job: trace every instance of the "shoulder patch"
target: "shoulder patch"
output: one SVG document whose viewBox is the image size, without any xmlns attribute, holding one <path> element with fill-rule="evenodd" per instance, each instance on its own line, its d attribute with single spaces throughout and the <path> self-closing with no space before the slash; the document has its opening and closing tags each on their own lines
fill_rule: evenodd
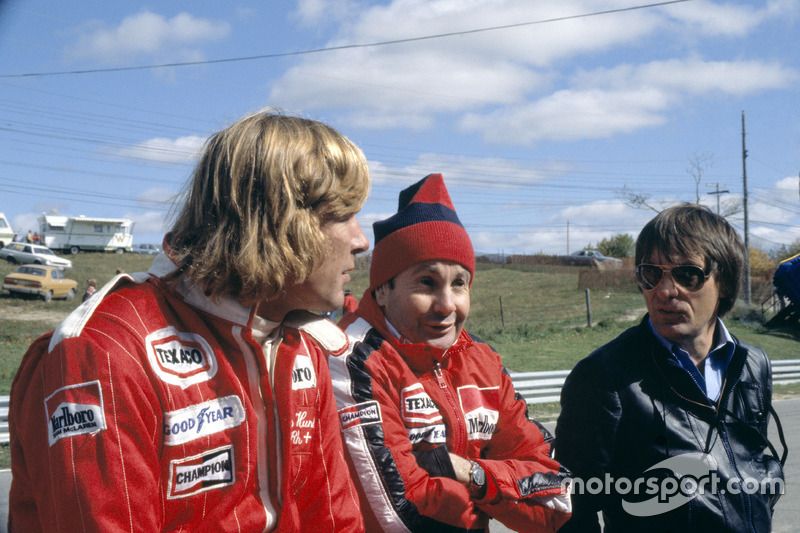
<svg viewBox="0 0 800 533">
<path fill-rule="evenodd" d="M 335 324 L 329 320 L 309 312 L 294 312 L 285 322 L 287 326 L 299 329 L 305 332 L 315 339 L 324 349 L 334 355 L 342 354 L 348 346 L 346 334 Z"/>
<path fill-rule="evenodd" d="M 103 397 L 100 382 L 96 380 L 88 382 L 70 385 L 59 388 L 44 399 L 44 404 L 48 429 L 48 441 L 50 446 L 54 445 L 58 440 L 84 434 L 96 433 L 106 429 Z"/>
</svg>

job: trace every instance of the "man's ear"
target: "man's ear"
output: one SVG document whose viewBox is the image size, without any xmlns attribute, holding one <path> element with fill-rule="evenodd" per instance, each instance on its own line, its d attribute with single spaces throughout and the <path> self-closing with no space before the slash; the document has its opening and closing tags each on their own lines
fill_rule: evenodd
<svg viewBox="0 0 800 533">
<path fill-rule="evenodd" d="M 388 284 L 384 284 L 380 286 L 375 290 L 375 299 L 377 303 L 380 307 L 384 307 L 388 302 L 389 294 L 389 288 Z"/>
</svg>

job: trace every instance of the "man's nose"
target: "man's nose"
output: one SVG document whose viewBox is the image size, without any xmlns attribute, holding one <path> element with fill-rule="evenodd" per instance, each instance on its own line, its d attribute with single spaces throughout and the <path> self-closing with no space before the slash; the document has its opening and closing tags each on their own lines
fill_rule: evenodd
<svg viewBox="0 0 800 533">
<path fill-rule="evenodd" d="M 455 301 L 452 290 L 448 287 L 438 290 L 435 299 L 435 309 L 439 314 L 448 315 L 455 311 Z"/>
<path fill-rule="evenodd" d="M 673 277 L 671 272 L 663 272 L 661 278 L 656 286 L 654 290 L 666 296 L 672 296 L 677 295 L 678 291 L 678 285 L 675 281 Z"/>
<path fill-rule="evenodd" d="M 369 241 L 355 217 L 353 217 L 353 235 L 351 247 L 353 255 L 354 254 L 365 252 L 369 249 Z"/>
</svg>

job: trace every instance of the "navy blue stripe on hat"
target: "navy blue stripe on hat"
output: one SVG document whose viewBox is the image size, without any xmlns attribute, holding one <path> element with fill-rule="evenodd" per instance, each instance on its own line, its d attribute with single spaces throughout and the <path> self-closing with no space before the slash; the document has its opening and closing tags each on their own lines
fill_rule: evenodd
<svg viewBox="0 0 800 533">
<path fill-rule="evenodd" d="M 376 244 L 388 235 L 396 231 L 415 224 L 426 222 L 435 222 L 440 221 L 453 223 L 463 227 L 455 211 L 441 204 L 425 203 L 412 203 L 402 210 L 386 220 L 375 222 L 373 227 Z"/>
</svg>

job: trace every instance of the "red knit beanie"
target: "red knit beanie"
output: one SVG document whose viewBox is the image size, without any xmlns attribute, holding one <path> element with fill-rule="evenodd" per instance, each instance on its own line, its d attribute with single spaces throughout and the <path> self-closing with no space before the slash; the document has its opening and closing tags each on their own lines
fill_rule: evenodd
<svg viewBox="0 0 800 533">
<path fill-rule="evenodd" d="M 373 223 L 375 240 L 370 271 L 370 290 L 379 287 L 412 265 L 423 262 L 439 260 L 456 262 L 467 269 L 474 279 L 475 262 L 474 253 L 470 238 L 458 218 L 441 174 L 431 174 L 404 190 L 399 195 L 398 212 L 387 219 Z"/>
</svg>

